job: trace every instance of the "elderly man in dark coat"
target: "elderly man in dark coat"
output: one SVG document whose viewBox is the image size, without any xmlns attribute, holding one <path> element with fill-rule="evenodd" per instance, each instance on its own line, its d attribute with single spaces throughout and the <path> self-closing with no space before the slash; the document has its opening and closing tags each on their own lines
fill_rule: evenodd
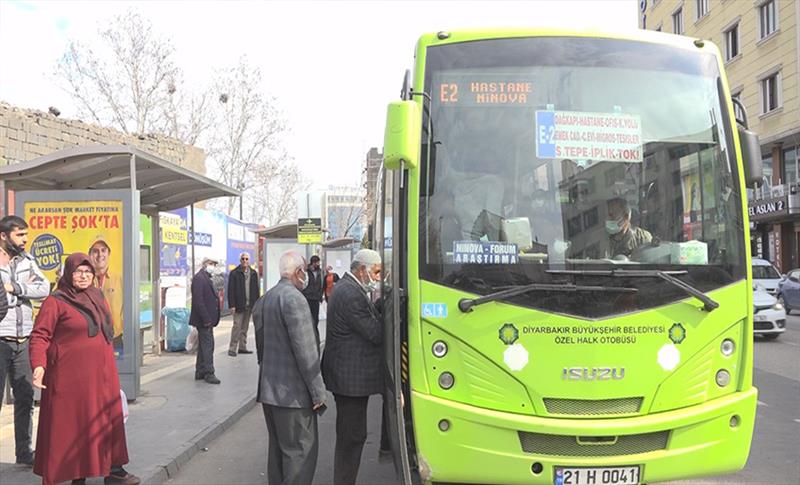
<svg viewBox="0 0 800 485">
<path fill-rule="evenodd" d="M 326 394 L 320 370 L 320 355 L 310 309 L 301 291 L 308 283 L 304 258 L 294 251 L 288 251 L 281 256 L 279 264 L 281 280 L 258 301 L 253 309 L 254 323 L 263 333 L 257 399 L 262 404 L 269 436 L 267 473 L 269 485 L 310 485 L 313 479 L 318 453 L 317 413 L 324 412 Z"/>
<path fill-rule="evenodd" d="M 191 286 L 192 302 L 189 324 L 196 327 L 198 334 L 198 344 L 196 364 L 195 379 L 204 381 L 211 384 L 220 384 L 220 380 L 216 376 L 213 362 L 214 344 L 213 328 L 218 325 L 220 318 L 220 308 L 218 295 L 212 283 L 211 274 L 219 262 L 211 258 L 203 258 L 201 269 L 193 277 Z"/>
<path fill-rule="evenodd" d="M 334 485 L 354 484 L 357 477 L 363 446 L 367 436 L 366 421 L 368 400 L 370 395 L 381 393 L 384 388 L 382 356 L 383 332 L 376 309 L 371 300 L 370 294 L 380 282 L 381 262 L 379 254 L 372 250 L 362 249 L 354 256 L 351 268 L 334 287 L 328 305 L 326 343 L 323 359 L 323 375 L 327 389 L 334 394 L 337 409 L 334 466 Z"/>
</svg>

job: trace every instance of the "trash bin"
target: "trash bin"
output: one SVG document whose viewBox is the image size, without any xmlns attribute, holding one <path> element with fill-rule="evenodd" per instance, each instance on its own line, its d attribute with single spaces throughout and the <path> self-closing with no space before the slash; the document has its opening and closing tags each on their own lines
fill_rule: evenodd
<svg viewBox="0 0 800 485">
<path fill-rule="evenodd" d="M 190 331 L 189 323 L 190 310 L 187 308 L 177 308 L 169 307 L 162 309 L 162 313 L 166 319 L 166 350 L 172 352 L 185 351 L 185 347 L 186 339 Z"/>
</svg>

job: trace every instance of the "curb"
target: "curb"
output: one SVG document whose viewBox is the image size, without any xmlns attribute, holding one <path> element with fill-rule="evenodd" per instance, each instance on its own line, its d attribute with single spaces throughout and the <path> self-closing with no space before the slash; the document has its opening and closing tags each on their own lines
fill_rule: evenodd
<svg viewBox="0 0 800 485">
<path fill-rule="evenodd" d="M 215 422 L 205 428 L 183 445 L 177 448 L 177 455 L 167 463 L 156 466 L 141 477 L 143 485 L 160 485 L 175 477 L 180 469 L 189 462 L 194 455 L 229 428 L 254 407 L 256 403 L 255 397 L 249 397 L 241 402 L 233 413 L 226 418 Z"/>
</svg>

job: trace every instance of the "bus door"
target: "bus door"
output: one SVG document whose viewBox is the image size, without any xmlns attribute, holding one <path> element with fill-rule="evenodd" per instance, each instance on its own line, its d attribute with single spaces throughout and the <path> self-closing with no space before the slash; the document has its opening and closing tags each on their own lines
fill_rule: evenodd
<svg viewBox="0 0 800 485">
<path fill-rule="evenodd" d="M 386 387 L 384 397 L 382 432 L 388 433 L 390 439 L 396 471 L 404 484 L 411 484 L 411 479 L 404 412 L 404 406 L 410 406 L 409 397 L 403 398 L 404 381 L 408 381 L 407 352 L 404 360 L 401 348 L 405 333 L 404 326 L 406 322 L 404 307 L 404 277 L 402 269 L 405 263 L 402 249 L 394 252 L 396 236 L 400 240 L 403 236 L 402 223 L 403 219 L 401 197 L 400 178 L 404 173 L 399 170 L 389 171 L 381 169 L 375 233 L 376 237 L 376 248 L 381 254 L 383 266 L 381 297 L 384 334 L 384 344 Z"/>
</svg>

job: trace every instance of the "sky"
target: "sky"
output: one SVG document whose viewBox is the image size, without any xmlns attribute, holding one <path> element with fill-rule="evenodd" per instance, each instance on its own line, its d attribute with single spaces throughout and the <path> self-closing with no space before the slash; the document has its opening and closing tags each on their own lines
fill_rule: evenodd
<svg viewBox="0 0 800 485">
<path fill-rule="evenodd" d="M 404 71 L 412 67 L 415 42 L 422 33 L 480 27 L 574 26 L 607 30 L 636 29 L 638 0 L 430 1 L 192 1 L 42 1 L 0 0 L 0 100 L 16 106 L 46 111 L 49 106 L 59 107 L 62 118 L 78 118 L 74 102 L 58 85 L 52 73 L 69 41 L 95 39 L 98 28 L 117 14 L 133 8 L 154 23 L 156 31 L 171 39 L 186 80 L 205 87 L 215 68 L 233 66 L 243 54 L 264 73 L 262 90 L 275 99 L 290 128 L 284 144 L 314 189 L 321 190 L 331 185 L 358 185 L 367 151 L 372 147 L 382 150 L 386 105 L 399 97 Z"/>
</svg>

